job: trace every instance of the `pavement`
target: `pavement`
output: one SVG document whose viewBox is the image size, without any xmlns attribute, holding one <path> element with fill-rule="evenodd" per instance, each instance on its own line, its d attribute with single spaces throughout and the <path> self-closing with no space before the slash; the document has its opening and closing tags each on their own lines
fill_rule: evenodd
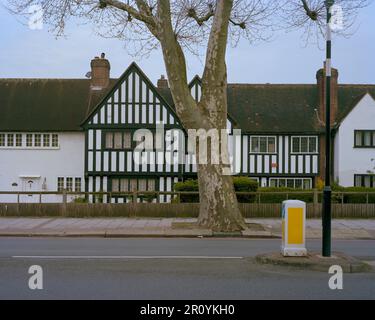
<svg viewBox="0 0 375 320">
<path fill-rule="evenodd" d="M 213 233 L 211 230 L 199 228 L 194 225 L 197 219 L 173 219 L 169 218 L 155 219 L 106 218 L 101 219 L 95 218 L 80 219 L 64 218 L 0 218 L 0 237 L 103 237 L 113 238 L 120 237 L 207 237 L 224 236 L 222 235 Z M 362 239 L 375 240 L 375 220 L 351 220 L 332 220 L 332 234 L 334 239 Z M 240 234 L 232 234 L 231 236 L 237 237 L 254 238 L 281 238 L 281 219 L 247 219 L 249 229 L 244 231 Z M 307 239 L 320 239 L 322 234 L 321 220 L 307 220 L 306 235 Z"/>
<path fill-rule="evenodd" d="M 280 239 L 254 239 L 238 238 L 234 239 L 222 238 L 123 238 L 119 239 L 97 238 L 20 238 L 13 237 L 0 239 L 0 299 L 93 299 L 200 300 L 269 299 L 375 299 L 375 272 L 354 274 L 343 273 L 343 290 L 332 290 L 329 285 L 332 274 L 324 272 L 292 268 L 285 266 L 261 265 L 254 260 L 257 255 L 276 251 L 280 248 Z M 375 253 L 373 240 L 333 240 L 332 249 L 353 256 L 375 266 Z M 29 270 L 30 266 L 40 266 L 42 270 L 43 290 L 30 290 L 29 285 Z M 321 240 L 307 240 L 308 251 L 320 251 Z"/>
</svg>

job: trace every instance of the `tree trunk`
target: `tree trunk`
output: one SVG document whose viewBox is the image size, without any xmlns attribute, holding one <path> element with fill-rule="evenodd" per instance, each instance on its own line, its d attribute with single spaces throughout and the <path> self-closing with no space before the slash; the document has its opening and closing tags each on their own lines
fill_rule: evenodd
<svg viewBox="0 0 375 320">
<path fill-rule="evenodd" d="M 212 229 L 213 231 L 226 232 L 240 231 L 245 229 L 246 227 L 244 220 L 238 207 L 238 204 L 234 189 L 232 177 L 223 175 L 222 172 L 222 166 L 209 164 L 210 165 L 198 165 L 198 169 L 200 196 L 200 211 L 198 221 L 199 225 Z"/>
<path fill-rule="evenodd" d="M 218 0 L 215 16 L 208 46 L 204 75 L 202 81 L 202 97 L 201 102 L 197 104 L 191 94 L 187 82 L 186 61 L 184 53 L 173 30 L 169 0 L 159 0 L 157 17 L 158 21 L 158 36 L 162 49 L 173 98 L 177 113 L 180 118 L 185 129 L 207 130 L 206 132 L 212 129 L 217 130 L 226 129 L 227 117 L 227 73 L 225 61 L 229 21 L 233 0 Z M 208 163 L 199 163 L 199 156 L 197 151 L 198 173 L 200 192 L 200 209 L 199 224 L 215 231 L 229 232 L 242 230 L 246 228 L 244 220 L 239 210 L 237 200 L 234 189 L 232 177 L 223 174 L 223 169 L 229 158 L 227 148 L 225 148 L 219 163 L 211 161 L 210 147 L 208 147 L 207 154 Z M 220 148 L 220 145 L 215 148 Z"/>
</svg>

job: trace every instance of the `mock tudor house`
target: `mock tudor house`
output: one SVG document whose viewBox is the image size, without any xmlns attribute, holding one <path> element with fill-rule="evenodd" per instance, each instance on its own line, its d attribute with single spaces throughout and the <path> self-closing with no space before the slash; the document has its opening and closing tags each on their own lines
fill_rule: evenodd
<svg viewBox="0 0 375 320">
<path fill-rule="evenodd" d="M 196 158 L 186 147 L 186 132 L 177 116 L 167 79 L 163 77 L 154 85 L 137 65 L 133 62 L 119 79 L 110 79 L 110 62 L 103 55 L 92 60 L 90 79 L 0 79 L 0 192 L 57 192 L 66 191 L 109 192 L 115 193 L 135 191 L 172 191 L 174 183 L 196 177 Z M 274 85 L 270 84 L 228 84 L 228 131 L 232 170 L 235 174 L 254 178 L 263 186 L 309 189 L 314 187 L 318 179 L 324 172 L 324 116 L 325 76 L 322 68 L 317 74 L 317 84 Z M 333 162 L 334 179 L 343 186 L 375 186 L 375 85 L 338 85 L 338 71 L 334 70 L 332 80 L 332 125 L 334 129 Z M 136 136 L 140 130 L 147 129 L 154 133 L 161 124 L 163 132 L 160 147 L 157 142 L 147 150 L 139 151 L 137 147 L 144 141 Z M 2 194 L 0 202 L 37 202 L 40 198 L 36 195 L 22 195 L 19 200 L 15 194 Z M 199 101 L 201 90 L 201 80 L 197 75 L 189 84 L 193 98 Z M 90 195 L 90 202 L 100 201 L 122 203 L 127 198 L 117 197 L 100 199 Z M 43 202 L 61 202 L 61 195 L 52 194 L 43 196 Z M 159 201 L 170 202 L 170 196 L 162 196 Z"/>
</svg>

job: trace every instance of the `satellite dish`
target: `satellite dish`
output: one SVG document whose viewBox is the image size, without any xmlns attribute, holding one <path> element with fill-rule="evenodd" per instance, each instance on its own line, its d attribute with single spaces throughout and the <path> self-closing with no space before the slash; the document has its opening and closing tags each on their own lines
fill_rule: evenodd
<svg viewBox="0 0 375 320">
<path fill-rule="evenodd" d="M 91 72 L 87 72 L 85 76 L 86 76 L 86 78 L 90 79 L 92 76 L 92 72 L 90 71 Z"/>
</svg>

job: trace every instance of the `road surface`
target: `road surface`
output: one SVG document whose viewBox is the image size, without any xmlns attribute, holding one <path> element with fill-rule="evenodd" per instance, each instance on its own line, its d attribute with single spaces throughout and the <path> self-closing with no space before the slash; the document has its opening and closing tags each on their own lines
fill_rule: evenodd
<svg viewBox="0 0 375 320">
<path fill-rule="evenodd" d="M 344 274 L 344 289 L 339 291 L 331 291 L 328 286 L 329 274 L 282 267 L 257 265 L 254 261 L 254 256 L 260 253 L 278 251 L 281 240 L 211 239 L 114 239 L 92 238 L 0 238 L 0 299 L 187 299 L 350 299 L 375 299 L 375 273 L 359 274 Z M 333 245 L 334 250 L 344 252 L 375 264 L 375 240 L 335 241 Z M 43 270 L 43 290 L 30 290 L 28 284 L 31 275 L 27 272 L 32 265 L 40 265 Z M 320 241 L 310 240 L 307 245 L 309 250 L 320 251 Z"/>
</svg>

